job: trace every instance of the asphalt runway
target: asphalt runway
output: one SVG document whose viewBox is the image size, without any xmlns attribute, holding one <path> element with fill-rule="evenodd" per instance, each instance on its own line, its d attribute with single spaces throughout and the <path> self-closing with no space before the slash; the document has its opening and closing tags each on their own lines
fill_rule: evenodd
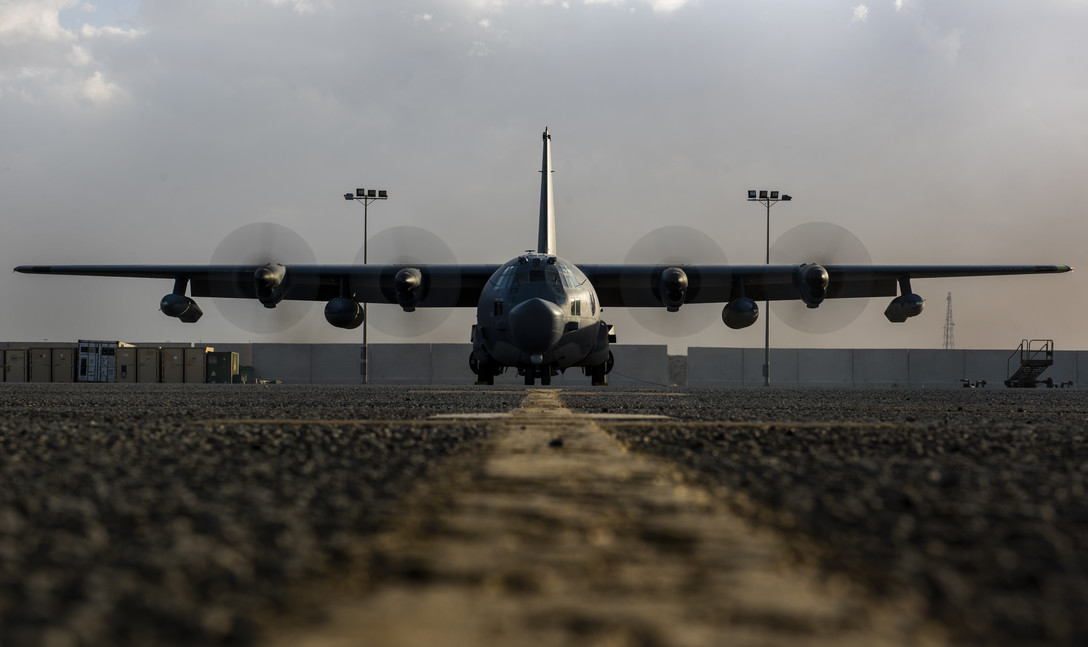
<svg viewBox="0 0 1088 647">
<path fill-rule="evenodd" d="M 464 388 L 253 385 L 0 385 L 0 645 L 364 644 L 765 645 L 933 644 L 1074 645 L 1088 644 L 1088 550 L 1088 452 L 1085 448 L 1088 394 L 1079 390 Z"/>
</svg>

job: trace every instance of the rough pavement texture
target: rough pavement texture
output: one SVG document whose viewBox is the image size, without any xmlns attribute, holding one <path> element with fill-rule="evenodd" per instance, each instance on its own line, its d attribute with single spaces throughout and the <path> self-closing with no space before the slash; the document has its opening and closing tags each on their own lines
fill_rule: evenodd
<svg viewBox="0 0 1088 647">
<path fill-rule="evenodd" d="M 522 403 L 525 388 L 438 389 L 353 387 L 144 385 L 22 385 L 0 384 L 0 645 L 253 644 L 270 617 L 299 610 L 310 592 L 357 594 L 393 571 L 369 563 L 379 537 L 402 518 L 402 498 L 437 470 L 474 465 L 492 423 L 486 419 L 427 421 L 430 415 L 509 411 Z M 977 644 L 1086 644 L 1088 509 L 1087 392 L 1070 390 L 770 389 L 686 389 L 565 389 L 560 396 L 567 406 L 586 413 L 671 415 L 676 422 L 601 421 L 626 446 L 682 465 L 684 477 L 764 528 L 774 528 L 826 572 L 845 574 L 891 600 L 915 596 L 966 642 Z M 596 614 L 577 626 L 592 630 Z M 629 634 L 624 644 L 648 644 Z M 669 635 L 653 635 L 662 644 L 671 644 Z M 698 569 L 694 555 L 683 567 Z"/>
<path fill-rule="evenodd" d="M 391 501 L 442 457 L 470 446 L 485 433 L 480 426 L 448 423 L 438 426 L 405 422 L 403 418 L 462 411 L 467 401 L 492 409 L 519 403 L 522 396 L 498 392 L 461 394 L 456 401 L 405 390 L 370 390 L 328 387 L 237 387 L 217 385 L 1 385 L 0 391 L 0 645 L 53 645 L 247 644 L 255 640 L 255 616 L 264 609 L 284 606 L 288 587 L 350 567 L 353 548 L 386 514 Z M 351 420 L 368 417 L 389 422 L 360 425 Z"/>
<path fill-rule="evenodd" d="M 929 614 L 952 628 L 960 640 L 978 644 L 1088 645 L 1088 497 L 1088 392 L 1067 390 L 871 390 L 772 389 L 684 390 L 682 396 L 645 392 L 636 398 L 619 398 L 613 393 L 564 393 L 565 402 L 578 410 L 664 413 L 688 420 L 726 422 L 611 425 L 612 432 L 631 449 L 669 458 L 688 468 L 692 480 L 710 487 L 744 513 L 817 545 L 819 562 L 830 572 L 846 573 L 878 594 L 912 592 L 927 601 Z"/>
<path fill-rule="evenodd" d="M 398 504 L 398 513 L 374 539 L 367 592 L 354 596 L 331 596 L 324 623 L 277 631 L 272 647 L 346 647 L 357 644 L 407 647 L 420 645 L 532 647 L 761 645 L 786 644 L 834 647 L 942 644 L 941 635 L 905 600 L 878 609 L 842 583 L 829 587 L 812 570 L 790 562 L 782 540 L 730 514 L 700 488 L 683 487 L 663 460 L 626 452 L 590 418 L 561 407 L 557 391 L 536 388 L 512 416 L 496 421 L 488 438 L 472 456 L 449 462 Z"/>
</svg>

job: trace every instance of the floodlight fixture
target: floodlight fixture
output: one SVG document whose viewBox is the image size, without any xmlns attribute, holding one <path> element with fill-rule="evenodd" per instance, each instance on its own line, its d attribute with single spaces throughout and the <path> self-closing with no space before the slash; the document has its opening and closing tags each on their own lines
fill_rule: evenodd
<svg viewBox="0 0 1088 647">
<path fill-rule="evenodd" d="M 363 265 L 368 264 L 368 207 L 373 201 L 389 199 L 387 190 L 357 188 L 354 193 L 345 193 L 344 198 L 362 203 L 364 210 L 363 239 Z M 369 319 L 367 311 L 367 302 L 362 302 L 363 314 L 363 351 L 362 372 L 364 384 L 369 382 L 369 351 L 367 333 Z"/>
<path fill-rule="evenodd" d="M 757 190 L 748 190 L 748 200 L 758 202 L 766 207 L 766 251 L 765 260 L 766 264 L 770 265 L 770 207 L 780 201 L 791 201 L 792 197 L 777 190 L 759 190 L 757 199 Z M 763 315 L 765 330 L 764 359 L 763 369 L 764 385 L 770 386 L 770 364 L 769 360 L 770 354 L 770 301 L 766 300 Z"/>
</svg>

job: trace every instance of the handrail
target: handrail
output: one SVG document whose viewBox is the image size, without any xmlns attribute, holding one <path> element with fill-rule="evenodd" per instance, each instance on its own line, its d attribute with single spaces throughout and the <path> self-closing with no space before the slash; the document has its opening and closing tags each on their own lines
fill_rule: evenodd
<svg viewBox="0 0 1088 647">
<path fill-rule="evenodd" d="M 1007 361 L 1007 375 L 1009 380 L 1020 371 L 1026 367 L 1047 367 L 1053 364 L 1054 343 L 1052 339 L 1024 339 L 1016 350 L 1012 353 Z M 1019 356 L 1019 366 L 1014 371 L 1011 367 L 1013 360 Z M 1035 375 L 1042 372 L 1038 371 Z"/>
</svg>

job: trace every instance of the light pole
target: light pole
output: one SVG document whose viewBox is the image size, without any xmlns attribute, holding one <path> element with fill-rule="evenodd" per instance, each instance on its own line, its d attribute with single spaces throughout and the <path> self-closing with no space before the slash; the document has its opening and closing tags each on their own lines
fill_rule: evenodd
<svg viewBox="0 0 1088 647">
<path fill-rule="evenodd" d="M 345 200 L 361 202 L 364 207 L 363 265 L 367 265 L 368 219 L 368 205 L 375 201 L 388 199 L 388 194 L 386 190 L 381 190 L 357 188 L 354 193 L 344 193 Z M 367 302 L 363 301 L 363 373 L 364 383 L 368 383 L 369 373 L 369 357 L 367 341 L 367 327 L 368 323 Z"/>
<path fill-rule="evenodd" d="M 775 190 L 758 190 L 748 190 L 748 202 L 758 202 L 766 206 L 766 265 L 770 264 L 769 254 L 770 240 L 770 207 L 780 201 L 791 201 L 792 197 Z M 770 386 L 769 357 L 769 299 L 766 299 L 763 316 L 765 320 L 765 352 L 763 370 L 764 386 Z"/>
</svg>

